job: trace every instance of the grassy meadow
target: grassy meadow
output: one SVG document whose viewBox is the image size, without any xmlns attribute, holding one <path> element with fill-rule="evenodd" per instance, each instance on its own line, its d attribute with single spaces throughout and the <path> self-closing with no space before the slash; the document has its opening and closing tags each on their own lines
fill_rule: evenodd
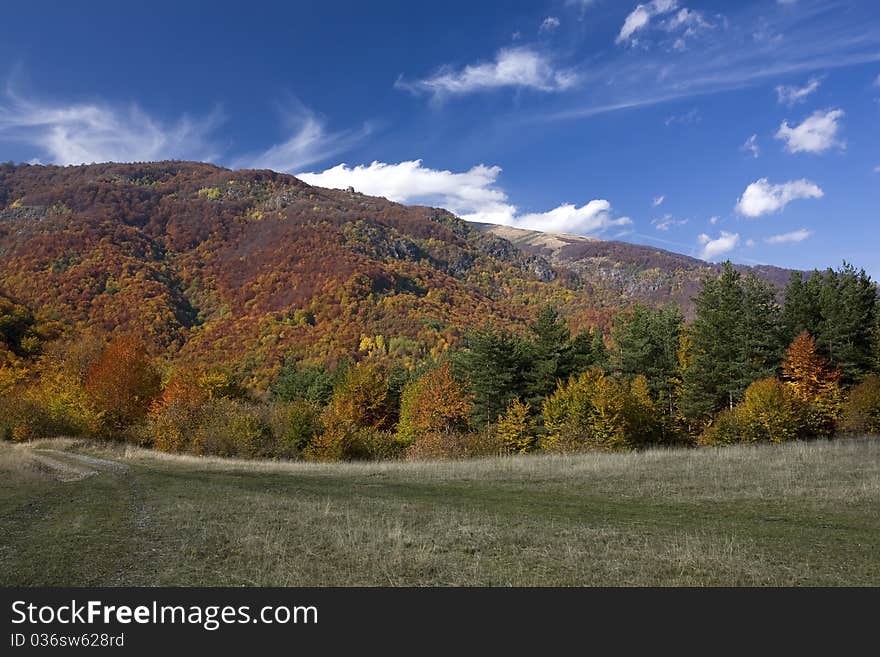
<svg viewBox="0 0 880 657">
<path fill-rule="evenodd" d="M 541 455 L 462 461 L 315 464 L 184 457 L 117 446 L 98 447 L 70 440 L 43 441 L 27 445 L 0 444 L 0 584 L 7 586 L 227 585 L 231 586 L 420 585 L 880 585 L 880 439 L 849 439 L 826 442 L 605 454 Z"/>
</svg>

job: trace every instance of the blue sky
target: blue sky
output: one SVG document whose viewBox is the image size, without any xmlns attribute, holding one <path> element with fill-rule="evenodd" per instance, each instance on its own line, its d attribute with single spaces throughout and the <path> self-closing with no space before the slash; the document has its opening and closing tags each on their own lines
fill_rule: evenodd
<svg viewBox="0 0 880 657">
<path fill-rule="evenodd" d="M 880 129 L 880 13 L 874 0 L 759 0 L 733 3 L 702 0 L 553 0 L 545 2 L 225 2 L 75 3 L 34 0 L 5 6 L 0 51 L 0 160 L 66 163 L 194 158 L 232 167 L 268 168 L 298 174 L 313 185 L 348 187 L 408 203 L 441 204 L 466 218 L 650 244 L 708 259 L 808 268 L 839 265 L 844 258 L 880 278 Z"/>
</svg>

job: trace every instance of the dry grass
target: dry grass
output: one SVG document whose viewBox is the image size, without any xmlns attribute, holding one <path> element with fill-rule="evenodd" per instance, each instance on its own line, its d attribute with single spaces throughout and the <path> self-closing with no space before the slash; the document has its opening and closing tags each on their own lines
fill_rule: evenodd
<svg viewBox="0 0 880 657">
<path fill-rule="evenodd" d="M 0 519 L 19 534 L 0 539 L 0 563 L 5 584 L 278 585 L 711 585 L 880 584 L 880 441 L 864 439 L 817 443 L 693 450 L 661 450 L 628 454 L 539 455 L 466 461 L 311 464 L 174 456 L 118 446 L 90 450 L 91 456 L 128 465 L 127 471 L 101 461 L 85 462 L 101 474 L 74 483 L 28 476 L 27 449 L 0 447 L 0 468 L 19 484 L 0 486 Z M 37 445 L 42 450 L 78 449 L 82 445 L 54 442 Z"/>
</svg>

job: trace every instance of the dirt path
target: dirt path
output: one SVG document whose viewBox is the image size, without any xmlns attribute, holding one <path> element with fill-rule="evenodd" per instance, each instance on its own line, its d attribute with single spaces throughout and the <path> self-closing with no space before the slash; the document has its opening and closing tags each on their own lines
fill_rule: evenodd
<svg viewBox="0 0 880 657">
<path fill-rule="evenodd" d="M 130 469 L 128 465 L 116 461 L 98 458 L 82 454 L 75 453 L 51 449 L 39 449 L 34 451 L 38 457 L 42 457 L 49 460 L 61 461 L 64 466 L 88 471 L 92 474 L 96 474 L 103 471 L 118 473 L 126 472 Z M 51 454 L 52 456 L 45 456 Z"/>
</svg>

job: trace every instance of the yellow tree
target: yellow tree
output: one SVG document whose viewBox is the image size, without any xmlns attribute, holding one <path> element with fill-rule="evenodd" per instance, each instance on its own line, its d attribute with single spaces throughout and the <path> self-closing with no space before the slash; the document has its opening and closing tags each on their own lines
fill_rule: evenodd
<svg viewBox="0 0 880 657">
<path fill-rule="evenodd" d="M 393 407 L 388 385 L 387 375 L 383 366 L 375 362 L 363 362 L 349 369 L 340 383 L 336 386 L 330 403 L 323 415 L 324 432 L 314 438 L 304 452 L 306 458 L 325 461 L 360 458 L 368 454 L 368 445 L 378 432 L 387 430 L 393 421 Z"/>
<path fill-rule="evenodd" d="M 536 444 L 536 439 L 533 422 L 530 417 L 530 405 L 515 398 L 511 403 L 505 413 L 499 417 L 496 428 L 497 434 L 499 439 L 509 452 L 524 453 L 531 450 Z"/>
<path fill-rule="evenodd" d="M 401 398 L 400 419 L 397 432 L 398 439 L 405 443 L 411 443 L 421 437 L 431 433 L 451 433 L 456 430 L 466 429 L 472 408 L 472 398 L 459 383 L 454 379 L 449 362 L 444 363 L 405 386 Z"/>
</svg>

